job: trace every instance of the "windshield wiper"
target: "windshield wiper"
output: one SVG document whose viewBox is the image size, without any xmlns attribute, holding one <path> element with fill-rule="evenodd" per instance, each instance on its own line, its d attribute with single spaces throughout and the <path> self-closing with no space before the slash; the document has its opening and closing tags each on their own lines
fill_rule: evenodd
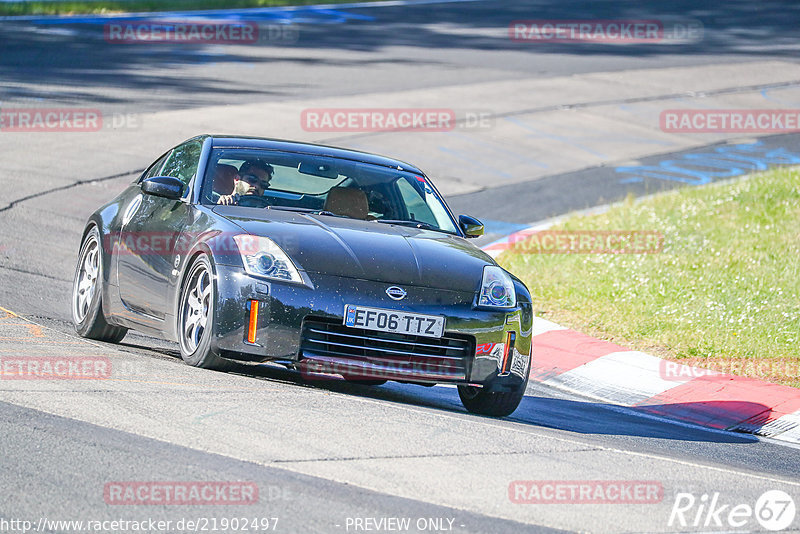
<svg viewBox="0 0 800 534">
<path fill-rule="evenodd" d="M 308 213 L 320 215 L 326 215 L 333 216 L 333 213 L 325 210 L 311 208 L 288 206 L 267 206 L 267 209 L 273 209 L 277 210 L 297 212 L 304 213 Z"/>
<path fill-rule="evenodd" d="M 438 227 L 422 221 L 414 220 L 401 220 L 381 219 L 377 219 L 377 222 L 389 224 L 393 224 L 418 228 L 448 233 L 450 233 Z"/>
</svg>

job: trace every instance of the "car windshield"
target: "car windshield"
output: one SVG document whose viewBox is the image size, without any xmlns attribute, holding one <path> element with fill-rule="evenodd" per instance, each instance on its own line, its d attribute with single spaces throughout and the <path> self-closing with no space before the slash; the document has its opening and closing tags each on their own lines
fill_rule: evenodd
<svg viewBox="0 0 800 534">
<path fill-rule="evenodd" d="M 202 195 L 204 204 L 226 204 L 238 206 L 313 212 L 328 216 L 345 217 L 428 229 L 457 234 L 456 226 L 444 204 L 425 177 L 404 171 L 356 161 L 302 154 L 263 150 L 229 148 L 213 150 Z"/>
</svg>

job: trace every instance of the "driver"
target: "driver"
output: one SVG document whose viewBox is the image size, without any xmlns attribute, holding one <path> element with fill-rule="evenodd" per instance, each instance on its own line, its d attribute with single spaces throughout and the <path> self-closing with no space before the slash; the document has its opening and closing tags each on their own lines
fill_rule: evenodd
<svg viewBox="0 0 800 534">
<path fill-rule="evenodd" d="M 235 181 L 234 189 L 232 194 L 221 196 L 217 203 L 225 205 L 237 205 L 241 196 L 254 196 L 263 197 L 265 191 L 269 186 L 271 180 L 274 173 L 273 167 L 269 164 L 261 160 L 245 161 L 239 168 Z"/>
</svg>

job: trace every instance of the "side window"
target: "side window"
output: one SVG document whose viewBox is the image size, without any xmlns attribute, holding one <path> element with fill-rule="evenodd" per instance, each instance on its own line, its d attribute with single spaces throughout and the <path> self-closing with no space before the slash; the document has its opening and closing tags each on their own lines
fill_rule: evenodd
<svg viewBox="0 0 800 534">
<path fill-rule="evenodd" d="M 431 224 L 438 227 L 439 225 L 436 218 L 420 193 L 414 186 L 405 179 L 401 178 L 396 182 L 398 190 L 407 208 L 409 218 L 419 221 Z"/>
<path fill-rule="evenodd" d="M 147 179 L 155 176 L 159 176 L 159 173 L 163 165 L 170 153 L 167 153 L 156 161 L 156 162 L 152 164 L 150 168 L 147 170 L 142 179 Z"/>
<path fill-rule="evenodd" d="M 161 175 L 174 177 L 179 179 L 188 186 L 195 174 L 198 166 L 202 145 L 199 141 L 191 141 L 180 146 L 172 150 L 161 172 Z"/>
</svg>

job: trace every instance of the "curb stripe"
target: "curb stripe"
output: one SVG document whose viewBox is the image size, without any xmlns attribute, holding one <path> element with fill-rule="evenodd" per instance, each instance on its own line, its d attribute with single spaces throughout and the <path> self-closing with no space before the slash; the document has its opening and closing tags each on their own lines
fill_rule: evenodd
<svg viewBox="0 0 800 534">
<path fill-rule="evenodd" d="M 550 385 L 561 385 L 573 390 L 584 391 L 593 396 L 626 406 L 632 406 L 679 386 L 684 382 L 666 380 L 661 377 L 659 371 L 661 359 L 642 352 L 625 350 L 611 353 L 546 381 Z"/>
<path fill-rule="evenodd" d="M 544 381 L 550 378 L 570 371 L 584 365 L 610 353 L 628 350 L 623 347 L 612 344 L 572 330 L 563 329 L 553 330 L 537 335 L 534 339 L 534 360 L 531 367 L 531 377 L 538 381 Z"/>
<path fill-rule="evenodd" d="M 765 424 L 753 424 L 747 421 L 731 429 L 735 431 L 746 432 L 766 437 L 773 437 L 781 440 L 800 444 L 800 411 L 782 416 Z"/>
<path fill-rule="evenodd" d="M 800 409 L 800 392 L 796 389 L 742 376 L 723 375 L 698 377 L 679 387 L 665 392 L 641 403 L 638 407 L 650 413 L 673 417 L 710 427 L 722 429 L 730 428 L 742 431 L 749 429 L 755 432 L 763 426 Z M 748 425 L 740 426 L 748 421 L 752 422 Z"/>
<path fill-rule="evenodd" d="M 568 329 L 555 323 L 539 318 L 534 318 L 533 331 L 533 335 L 536 336 L 552 331 L 562 330 L 566 330 Z"/>
</svg>

